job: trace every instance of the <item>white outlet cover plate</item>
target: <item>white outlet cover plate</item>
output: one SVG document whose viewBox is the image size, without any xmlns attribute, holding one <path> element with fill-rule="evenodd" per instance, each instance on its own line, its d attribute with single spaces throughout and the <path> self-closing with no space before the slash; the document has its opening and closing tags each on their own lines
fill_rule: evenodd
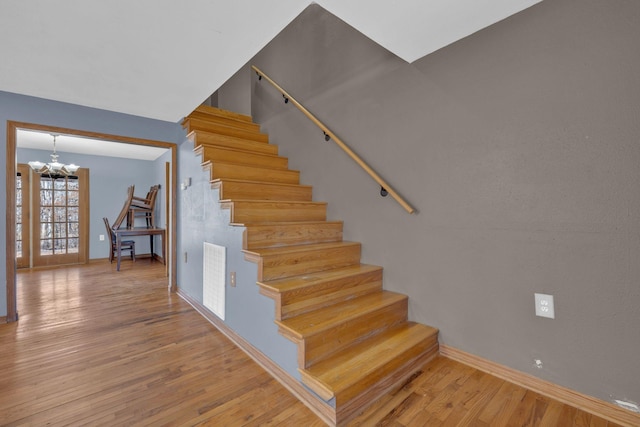
<svg viewBox="0 0 640 427">
<path fill-rule="evenodd" d="M 554 301 L 553 295 L 535 293 L 535 308 L 536 316 L 551 318 L 555 318 Z"/>
</svg>

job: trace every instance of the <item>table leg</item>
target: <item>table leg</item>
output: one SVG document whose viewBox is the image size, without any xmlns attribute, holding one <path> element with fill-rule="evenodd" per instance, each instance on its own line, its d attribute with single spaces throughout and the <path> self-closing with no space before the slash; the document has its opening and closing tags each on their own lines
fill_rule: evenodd
<svg viewBox="0 0 640 427">
<path fill-rule="evenodd" d="M 166 257 L 165 240 L 165 236 L 166 232 L 164 230 L 161 234 L 162 253 L 163 262 L 166 266 Z"/>
<path fill-rule="evenodd" d="M 121 235 L 119 234 L 118 233 L 116 237 L 117 255 L 117 271 L 121 270 L 120 269 L 121 255 Z"/>
<path fill-rule="evenodd" d="M 150 234 L 150 246 L 151 258 L 151 262 L 153 262 L 154 258 L 154 235 L 152 234 Z"/>
</svg>

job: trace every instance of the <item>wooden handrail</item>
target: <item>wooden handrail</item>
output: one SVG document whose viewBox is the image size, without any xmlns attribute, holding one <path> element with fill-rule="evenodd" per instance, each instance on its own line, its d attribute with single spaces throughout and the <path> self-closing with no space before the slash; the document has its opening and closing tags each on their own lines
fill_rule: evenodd
<svg viewBox="0 0 640 427">
<path fill-rule="evenodd" d="M 415 209 L 407 202 L 363 160 L 339 138 L 327 127 L 286 91 L 257 67 L 252 65 L 252 69 L 261 77 L 268 81 L 272 85 L 288 100 L 294 105 L 306 116 L 313 122 L 344 151 L 359 165 L 390 195 L 410 214 L 414 213 Z"/>
</svg>

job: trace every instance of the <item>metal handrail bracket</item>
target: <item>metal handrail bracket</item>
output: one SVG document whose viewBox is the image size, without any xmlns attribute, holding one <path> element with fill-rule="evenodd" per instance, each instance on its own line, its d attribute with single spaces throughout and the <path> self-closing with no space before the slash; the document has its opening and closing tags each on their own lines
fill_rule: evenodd
<svg viewBox="0 0 640 427">
<path fill-rule="evenodd" d="M 293 97 L 274 81 L 258 68 L 252 65 L 252 68 L 261 79 L 263 78 L 276 88 L 282 95 L 286 103 L 290 103 L 296 106 L 300 111 L 323 131 L 325 136 L 325 140 L 332 140 L 379 184 L 381 188 L 381 195 L 385 196 L 389 193 L 410 215 L 417 211 L 406 201 L 385 181 L 363 160 L 337 136 L 326 126 Z"/>
</svg>

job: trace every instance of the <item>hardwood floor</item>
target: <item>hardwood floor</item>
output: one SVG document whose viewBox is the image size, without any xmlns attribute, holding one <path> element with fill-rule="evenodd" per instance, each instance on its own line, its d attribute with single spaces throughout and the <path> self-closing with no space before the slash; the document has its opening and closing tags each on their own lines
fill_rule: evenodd
<svg viewBox="0 0 640 427">
<path fill-rule="evenodd" d="M 167 291 L 163 265 L 140 260 L 134 264 L 124 261 L 120 272 L 115 272 L 115 264 L 102 263 L 89 266 L 18 273 L 19 323 L 0 325 L 0 425 L 99 425 L 118 426 L 141 425 L 273 425 L 324 426 L 317 417 L 179 297 Z"/>
<path fill-rule="evenodd" d="M 613 427 L 619 425 L 551 399 L 468 366 L 443 357 L 438 357 L 427 365 L 398 391 L 381 399 L 362 415 L 351 422 L 350 426 L 474 426 L 478 427 L 509 426 L 556 426 L 560 427 L 580 426 L 589 427 L 604 426 Z"/>
<path fill-rule="evenodd" d="M 0 426 L 81 425 L 128 426 L 132 425 L 301 426 L 321 426 L 325 424 L 179 297 L 167 291 L 163 265 L 142 260 L 134 264 L 124 261 L 120 272 L 106 262 L 87 266 L 23 272 L 18 274 L 19 323 L 0 325 Z M 439 357 L 428 365 L 400 390 L 380 400 L 349 424 L 355 426 L 611 426 L 616 424 L 552 400 L 459 363 Z"/>
</svg>

